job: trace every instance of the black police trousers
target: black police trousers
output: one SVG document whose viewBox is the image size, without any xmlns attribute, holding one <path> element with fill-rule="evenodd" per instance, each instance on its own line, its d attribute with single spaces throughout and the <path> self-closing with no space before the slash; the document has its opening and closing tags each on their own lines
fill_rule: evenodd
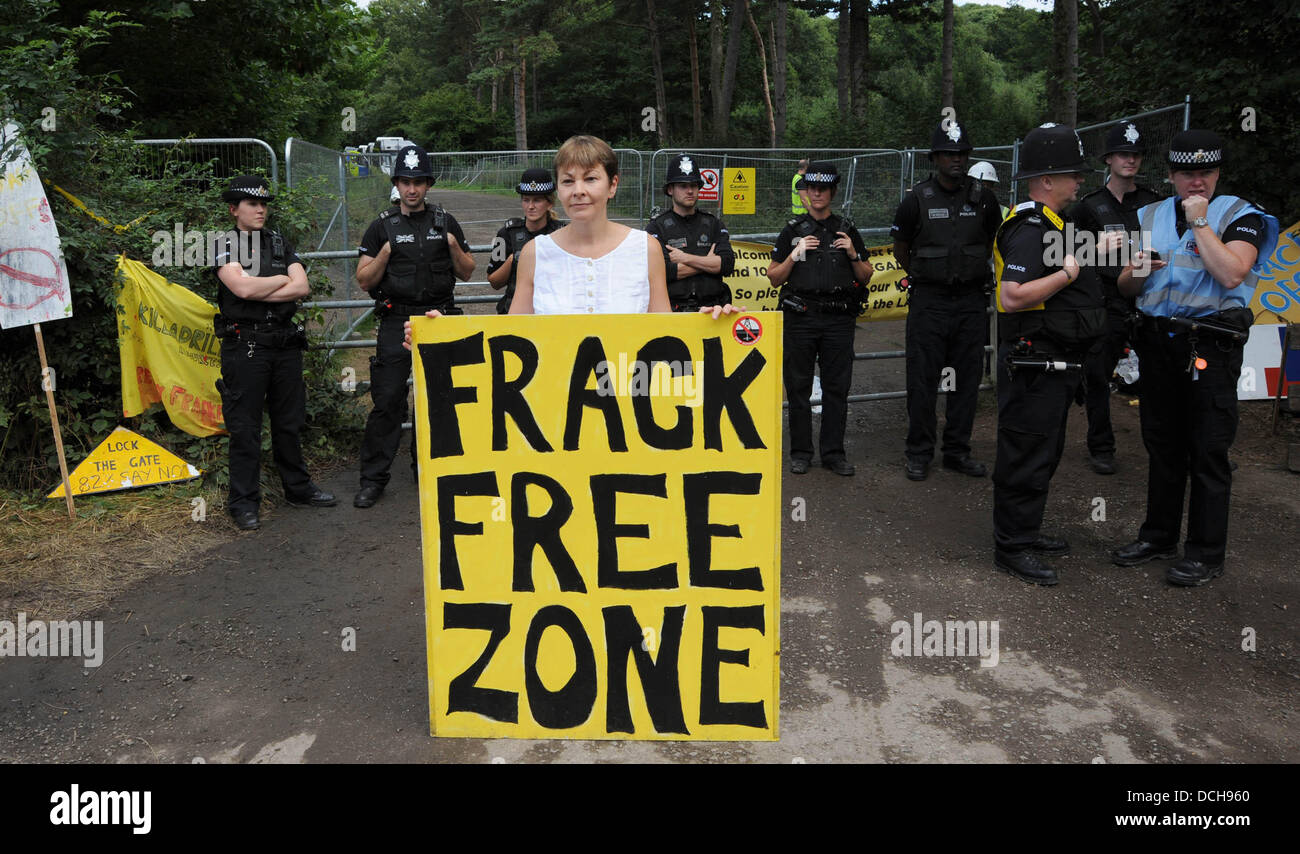
<svg viewBox="0 0 1300 854">
<path fill-rule="evenodd" d="M 403 347 L 404 324 L 408 316 L 391 313 L 381 318 L 378 325 L 376 355 L 371 359 L 370 379 L 373 408 L 367 420 L 360 452 L 360 482 L 362 487 L 370 485 L 385 487 L 390 479 L 390 469 L 401 440 L 401 426 L 408 415 L 408 390 L 407 381 L 411 371 L 411 353 Z M 411 445 L 412 466 L 415 466 L 415 443 L 413 437 Z"/>
<path fill-rule="evenodd" d="M 998 398 L 999 410 L 997 453 L 993 474 L 994 490 L 994 536 L 996 549 L 1005 552 L 1022 552 L 1039 537 L 1051 479 L 1063 453 L 1068 412 L 1082 378 L 1077 371 L 1049 372 L 1035 368 L 1018 368 L 1011 372 L 1004 361 L 1013 345 L 1004 342 L 999 351 Z M 1078 362 L 1080 354 L 1060 358 Z"/>
<path fill-rule="evenodd" d="M 1122 307 L 1118 309 L 1108 307 L 1106 329 L 1104 334 L 1088 353 L 1084 361 L 1085 389 L 1085 404 L 1088 424 L 1087 445 L 1090 456 L 1108 456 L 1115 454 L 1116 446 L 1110 411 L 1111 395 L 1110 380 L 1119 361 L 1123 356 L 1128 343 L 1127 314 Z"/>
<path fill-rule="evenodd" d="M 229 435 L 229 478 L 228 511 L 233 514 L 258 510 L 260 503 L 259 477 L 263 412 L 264 404 L 270 420 L 273 459 L 278 469 L 285 495 L 306 496 L 313 490 L 302 456 L 300 434 L 306 419 L 306 396 L 301 349 L 256 345 L 250 350 L 248 344 L 226 337 L 221 344 L 222 378 L 217 390 L 222 394 L 224 419 Z"/>
<path fill-rule="evenodd" d="M 934 455 L 937 429 L 937 396 L 944 368 L 951 367 L 955 373 L 953 389 L 947 394 L 942 452 L 945 459 L 957 461 L 970 456 L 970 438 L 977 404 L 984 348 L 989 322 L 986 310 L 988 299 L 979 288 L 954 292 L 945 288 L 929 288 L 922 284 L 912 287 L 906 323 L 906 386 L 909 423 L 905 451 L 910 460 L 929 464 Z"/>
<path fill-rule="evenodd" d="M 1184 552 L 1186 558 L 1214 565 L 1225 559 L 1232 474 L 1227 453 L 1234 440 L 1238 421 L 1237 385 L 1243 360 L 1243 346 L 1237 343 L 1224 349 L 1203 332 L 1196 349 L 1208 364 L 1195 379 L 1187 369 L 1192 353 L 1187 334 L 1170 335 L 1147 327 L 1137 336 L 1141 365 L 1141 431 L 1149 457 L 1147 514 L 1138 538 L 1163 547 L 1178 544 L 1184 497 L 1189 479 L 1188 524 Z"/>
<path fill-rule="evenodd" d="M 791 458 L 811 461 L 813 454 L 810 400 L 815 366 L 819 366 L 822 395 L 822 407 L 819 443 L 820 457 L 823 465 L 845 459 L 844 440 L 847 418 L 847 398 L 851 384 L 854 349 L 855 317 L 849 313 L 838 314 L 786 311 L 783 320 L 784 377 L 788 407 Z"/>
</svg>

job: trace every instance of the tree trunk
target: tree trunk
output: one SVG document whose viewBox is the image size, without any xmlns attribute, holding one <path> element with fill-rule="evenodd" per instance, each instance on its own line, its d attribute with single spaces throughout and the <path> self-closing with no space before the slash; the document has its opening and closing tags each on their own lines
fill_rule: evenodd
<svg viewBox="0 0 1300 854">
<path fill-rule="evenodd" d="M 1057 0 L 1053 15 L 1053 61 L 1048 83 L 1049 110 L 1055 122 L 1073 126 L 1077 123 L 1077 84 L 1078 0 Z"/>
<path fill-rule="evenodd" d="M 720 130 L 725 124 L 725 116 L 720 110 L 723 88 L 724 43 L 723 18 L 723 0 L 711 0 L 710 7 L 710 96 L 712 112 L 711 133 L 715 143 L 720 142 Z"/>
<path fill-rule="evenodd" d="M 741 38 L 745 16 L 744 6 L 747 0 L 734 0 L 730 15 L 726 53 L 721 97 L 715 107 L 715 114 L 720 113 L 721 124 L 715 126 L 715 133 L 720 136 L 719 142 L 726 144 L 729 133 L 729 120 L 737 73 Z"/>
<path fill-rule="evenodd" d="M 703 138 L 702 109 L 702 98 L 695 16 L 693 11 L 688 19 L 688 29 L 692 84 L 692 142 L 697 145 L 701 143 Z"/>
<path fill-rule="evenodd" d="M 850 115 L 851 107 L 849 81 L 849 59 L 850 53 L 849 36 L 849 12 L 850 0 L 839 0 L 838 7 L 837 28 L 837 86 L 838 108 L 839 116 L 844 117 Z"/>
<path fill-rule="evenodd" d="M 855 0 L 850 5 L 850 74 L 852 114 L 859 127 L 864 126 L 867 117 L 868 97 L 869 19 L 870 6 L 868 0 Z"/>
<path fill-rule="evenodd" d="M 760 62 L 763 95 L 764 99 L 769 130 L 769 147 L 776 148 L 776 130 L 767 69 L 766 48 L 764 41 L 753 17 L 749 0 L 741 0 L 744 9 L 746 20 L 757 45 Z"/>
<path fill-rule="evenodd" d="M 666 107 L 666 98 L 662 59 L 654 0 L 646 0 L 647 17 L 649 30 L 651 54 L 655 88 L 656 106 L 655 122 L 660 148 L 668 146 L 668 125 Z"/>
<path fill-rule="evenodd" d="M 773 87 L 776 140 L 775 146 L 779 147 L 784 145 L 787 121 L 787 68 L 788 0 L 776 0 L 772 37 L 774 66 L 773 71 Z"/>
<path fill-rule="evenodd" d="M 1083 0 L 1089 11 L 1093 23 L 1094 41 L 1094 51 L 1097 58 L 1104 58 L 1105 47 L 1103 27 L 1100 6 L 1098 0 Z"/>
<path fill-rule="evenodd" d="M 942 56 L 941 107 L 954 107 L 954 80 L 953 63 L 954 41 L 954 0 L 945 0 L 942 36 Z"/>
<path fill-rule="evenodd" d="M 527 98 L 526 58 L 522 55 L 518 55 L 518 61 L 513 70 L 513 85 L 515 124 L 515 146 L 518 151 L 528 151 L 527 132 Z"/>
</svg>

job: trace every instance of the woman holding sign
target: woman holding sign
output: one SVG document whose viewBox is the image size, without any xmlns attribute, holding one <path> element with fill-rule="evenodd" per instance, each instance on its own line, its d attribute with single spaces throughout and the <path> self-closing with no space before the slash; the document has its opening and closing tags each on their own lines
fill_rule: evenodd
<svg viewBox="0 0 1300 854">
<path fill-rule="evenodd" d="M 514 295 L 509 314 L 552 314 L 672 312 L 667 292 L 664 254 L 658 241 L 643 231 L 632 229 L 608 219 L 608 203 L 616 194 L 619 181 L 617 157 L 607 143 L 593 136 L 580 135 L 569 138 L 556 153 L 555 170 L 559 198 L 570 223 L 552 235 L 539 235 L 525 245 L 519 255 Z M 716 318 L 744 310 L 728 304 L 700 308 Z M 411 335 L 409 320 L 405 328 L 405 346 L 410 349 Z M 427 317 L 442 316 L 439 311 L 429 311 Z"/>
</svg>

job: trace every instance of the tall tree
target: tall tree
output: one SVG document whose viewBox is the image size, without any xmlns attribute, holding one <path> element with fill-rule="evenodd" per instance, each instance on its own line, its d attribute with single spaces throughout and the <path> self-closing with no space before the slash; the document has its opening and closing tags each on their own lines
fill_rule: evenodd
<svg viewBox="0 0 1300 854">
<path fill-rule="evenodd" d="M 710 0 L 710 95 L 712 111 L 711 134 L 715 142 L 721 142 L 720 131 L 725 125 L 725 113 L 729 106 L 722 108 L 723 78 L 723 69 L 725 54 L 723 0 Z"/>
<path fill-rule="evenodd" d="M 953 58 L 955 21 L 954 16 L 954 0 L 944 0 L 943 32 L 942 39 L 941 107 L 954 107 L 954 100 Z"/>
<path fill-rule="evenodd" d="M 851 112 L 850 61 L 850 0 L 839 0 L 837 19 L 837 98 L 840 117 L 848 117 Z"/>
<path fill-rule="evenodd" d="M 728 20 L 728 34 L 721 95 L 715 103 L 715 120 L 714 133 L 719 143 L 724 143 L 728 140 L 730 115 L 735 88 L 745 16 L 744 5 L 747 0 L 733 0 Z"/>
<path fill-rule="evenodd" d="M 763 95 L 769 129 L 769 147 L 776 147 L 776 129 L 767 71 L 766 48 L 760 32 L 753 18 L 749 0 L 741 0 L 743 5 L 746 18 L 758 49 L 758 55 L 760 62 Z"/>
<path fill-rule="evenodd" d="M 852 112 L 854 122 L 858 130 L 864 126 L 867 114 L 868 102 L 868 83 L 871 5 L 869 0 L 854 0 L 850 6 L 850 73 Z"/>
<path fill-rule="evenodd" d="M 774 19 L 772 23 L 773 67 L 773 100 L 775 131 L 775 147 L 784 146 L 787 116 L 787 66 L 789 0 L 776 0 L 774 7 Z"/>
<path fill-rule="evenodd" d="M 654 0 L 645 0 L 656 101 L 655 125 L 660 147 L 666 147 L 668 143 L 668 117 L 659 29 Z"/>
<path fill-rule="evenodd" d="M 1077 125 L 1078 67 L 1078 0 L 1056 0 L 1053 13 L 1053 60 L 1048 82 L 1049 111 L 1054 121 L 1072 126 Z"/>
<path fill-rule="evenodd" d="M 702 93 L 698 49 L 698 41 L 696 33 L 696 18 L 693 13 L 688 16 L 688 29 L 692 90 L 692 142 L 699 144 L 703 139 L 702 102 Z"/>
</svg>

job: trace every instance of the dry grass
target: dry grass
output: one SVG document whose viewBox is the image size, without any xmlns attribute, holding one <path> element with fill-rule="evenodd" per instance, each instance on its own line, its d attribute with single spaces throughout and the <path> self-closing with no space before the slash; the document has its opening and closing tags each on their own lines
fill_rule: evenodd
<svg viewBox="0 0 1300 854">
<path fill-rule="evenodd" d="M 0 493 L 0 614 L 11 615 L 24 610 L 30 618 L 67 619 L 98 609 L 123 590 L 158 574 L 189 571 L 194 568 L 188 557 L 234 537 L 237 532 L 221 508 L 223 501 L 216 492 L 202 489 L 197 482 L 76 498 L 76 520 L 69 520 L 63 500 L 32 501 Z M 206 521 L 194 521 L 192 498 L 202 496 L 207 504 Z"/>
</svg>

